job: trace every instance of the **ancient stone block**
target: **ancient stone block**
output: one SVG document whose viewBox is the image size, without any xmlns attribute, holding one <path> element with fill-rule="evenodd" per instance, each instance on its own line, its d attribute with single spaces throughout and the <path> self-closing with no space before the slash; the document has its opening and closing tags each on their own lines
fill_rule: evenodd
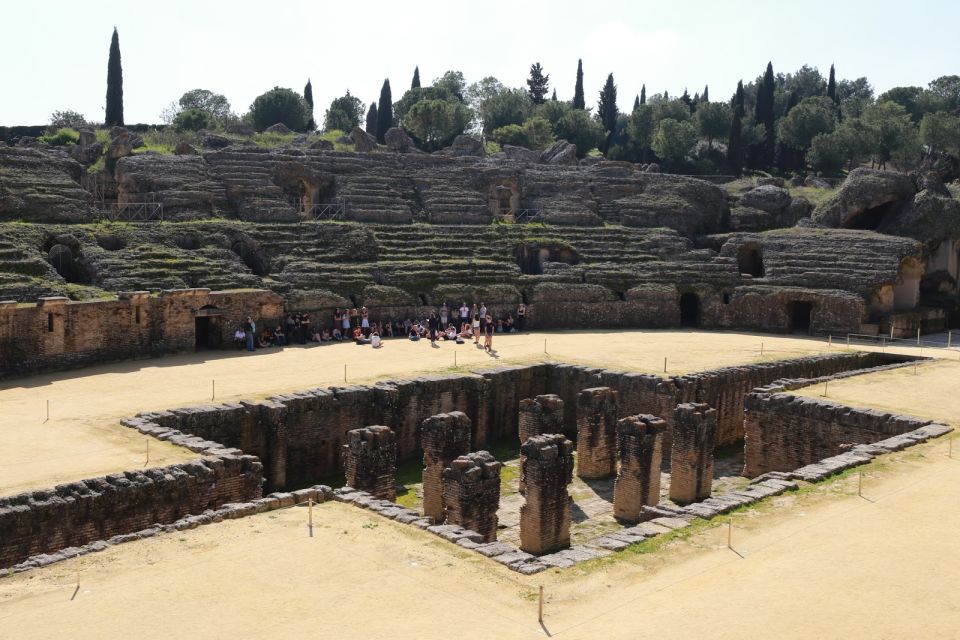
<svg viewBox="0 0 960 640">
<path fill-rule="evenodd" d="M 423 450 L 423 511 L 425 516 L 432 518 L 436 524 L 444 522 L 445 514 L 442 481 L 443 472 L 455 458 L 465 455 L 470 451 L 471 435 L 471 421 L 467 415 L 458 411 L 428 417 L 421 425 L 421 446 Z"/>
<path fill-rule="evenodd" d="M 366 492 L 377 498 L 394 501 L 396 497 L 395 481 L 397 454 L 397 446 L 394 432 L 386 426 L 371 426 L 352 430 L 347 433 L 347 443 L 343 448 L 343 459 L 347 485 L 355 489 Z"/>
<path fill-rule="evenodd" d="M 521 448 L 523 459 L 523 473 L 526 479 L 526 500 L 521 508 L 520 521 L 520 548 L 527 553 L 544 554 L 568 547 L 570 542 L 571 509 L 572 501 L 566 486 L 572 481 L 573 459 L 573 443 L 560 434 L 545 434 L 530 438 Z"/>
<path fill-rule="evenodd" d="M 496 541 L 498 521 L 497 512 L 499 507 L 501 463 L 495 460 L 491 454 L 485 451 L 480 451 L 458 457 L 451 462 L 449 467 L 443 470 L 442 479 L 442 494 L 446 521 L 476 532 L 482 535 L 484 543 Z"/>
<path fill-rule="evenodd" d="M 597 387 L 583 390 L 578 397 L 577 416 L 577 476 L 586 479 L 596 479 L 610 477 L 616 473 L 616 425 L 619 393 L 607 387 Z"/>
<path fill-rule="evenodd" d="M 671 456 L 671 471 L 670 498 L 675 502 L 683 504 L 700 501 L 710 496 L 712 487 L 713 459 L 717 426 L 717 411 L 706 404 L 698 403 L 684 403 L 677 405 L 674 415 L 673 436 Z"/>
<path fill-rule="evenodd" d="M 620 465 L 614 488 L 614 516 L 621 521 L 636 523 L 640 522 L 640 510 L 643 505 L 656 505 L 659 501 L 663 438 L 667 427 L 667 422 L 658 417 L 650 415 L 637 415 L 624 418 L 617 422 L 617 449 Z"/>
<path fill-rule="evenodd" d="M 563 433 L 564 429 L 563 401 L 558 395 L 552 394 L 539 395 L 534 398 L 527 398 L 520 401 L 519 422 L 519 436 L 521 445 L 531 437 L 547 433 Z"/>
</svg>

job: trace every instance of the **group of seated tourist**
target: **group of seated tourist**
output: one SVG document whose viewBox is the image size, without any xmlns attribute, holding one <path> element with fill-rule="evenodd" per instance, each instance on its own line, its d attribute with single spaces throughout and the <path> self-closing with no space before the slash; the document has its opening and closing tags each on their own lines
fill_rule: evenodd
<svg viewBox="0 0 960 640">
<path fill-rule="evenodd" d="M 291 313 L 273 329 L 265 327 L 257 333 L 256 323 L 250 318 L 239 324 L 234 334 L 234 343 L 238 349 L 281 347 L 294 344 L 352 341 L 359 345 L 369 345 L 379 349 L 384 338 L 405 337 L 414 341 L 423 339 L 451 341 L 460 344 L 471 338 L 478 344 L 481 335 L 487 336 L 486 345 L 490 344 L 492 334 L 516 332 L 524 329 L 527 309 L 525 305 L 519 304 L 516 317 L 511 313 L 501 316 L 490 313 L 483 302 L 469 306 L 465 303 L 452 309 L 445 303 L 438 309 L 432 311 L 425 317 L 372 321 L 367 307 L 335 310 L 332 326 L 315 326 L 307 313 Z"/>
</svg>

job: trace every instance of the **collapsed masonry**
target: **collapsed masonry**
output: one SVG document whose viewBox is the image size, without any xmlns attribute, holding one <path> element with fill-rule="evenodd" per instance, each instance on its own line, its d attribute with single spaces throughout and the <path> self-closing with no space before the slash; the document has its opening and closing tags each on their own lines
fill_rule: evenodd
<svg viewBox="0 0 960 640">
<path fill-rule="evenodd" d="M 639 523 L 642 506 L 654 506 L 658 504 L 660 496 L 660 481 L 664 435 L 668 425 L 663 419 L 650 415 L 637 415 L 620 419 L 617 423 L 617 449 L 620 465 L 614 488 L 614 517 L 623 522 L 632 523 Z"/>
<path fill-rule="evenodd" d="M 579 395 L 577 410 L 577 475 L 584 479 L 598 479 L 610 477 L 616 474 L 617 463 L 616 452 L 616 423 L 618 415 L 618 393 L 608 387 L 597 387 L 583 390 Z"/>
<path fill-rule="evenodd" d="M 717 421 L 717 411 L 704 403 L 683 403 L 677 405 L 674 414 L 671 465 L 670 499 L 679 504 L 687 504 L 703 500 L 711 496 L 713 469 L 713 453 L 716 439 Z"/>
<path fill-rule="evenodd" d="M 520 548 L 527 553 L 540 555 L 566 548 L 570 545 L 570 534 L 572 499 L 566 487 L 571 483 L 574 463 L 573 443 L 560 434 L 545 434 L 532 437 L 521 446 L 523 472 L 526 482 L 526 499 L 520 510 Z"/>
<path fill-rule="evenodd" d="M 344 467 L 347 486 L 366 492 L 378 498 L 392 501 L 396 500 L 396 490 L 395 481 L 397 457 L 397 446 L 395 434 L 388 426 L 370 426 L 352 430 L 347 433 L 347 443 L 343 448 Z"/>
<path fill-rule="evenodd" d="M 497 538 L 498 515 L 500 492 L 500 474 L 502 465 L 489 452 L 479 451 L 455 458 L 442 473 L 442 493 L 446 522 L 477 532 L 483 536 L 483 542 L 494 542 Z"/>
<path fill-rule="evenodd" d="M 469 453 L 471 441 L 471 421 L 464 412 L 454 411 L 449 413 L 435 415 L 424 420 L 421 426 L 421 446 L 423 450 L 423 511 L 425 516 L 431 518 L 436 525 L 443 522 L 446 515 L 443 480 L 444 470 L 448 468 L 454 460 Z"/>
</svg>

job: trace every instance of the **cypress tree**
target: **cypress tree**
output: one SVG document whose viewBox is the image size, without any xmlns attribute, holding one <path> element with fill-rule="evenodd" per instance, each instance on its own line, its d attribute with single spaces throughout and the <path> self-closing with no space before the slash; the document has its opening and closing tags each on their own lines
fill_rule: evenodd
<svg viewBox="0 0 960 640">
<path fill-rule="evenodd" d="M 604 146 L 604 151 L 606 152 L 612 136 L 616 129 L 618 112 L 617 105 L 617 90 L 612 73 L 610 73 L 599 95 L 598 108 L 598 115 L 604 128 L 607 133 L 607 137 Z"/>
<path fill-rule="evenodd" d="M 668 101 L 670 98 L 667 90 L 665 90 L 663 94 L 663 99 L 664 101 Z"/>
<path fill-rule="evenodd" d="M 418 65 L 417 67 L 416 65 L 411 84 L 411 89 L 421 88 L 421 85 L 419 71 Z"/>
<path fill-rule="evenodd" d="M 643 84 L 641 89 L 640 98 L 640 104 L 645 106 L 646 102 L 646 93 L 645 84 Z"/>
<path fill-rule="evenodd" d="M 684 92 L 680 98 L 680 102 L 681 101 L 686 104 L 688 108 L 692 108 L 692 101 L 686 88 L 685 87 Z"/>
<path fill-rule="evenodd" d="M 641 103 L 639 94 L 638 93 L 635 97 L 634 105 L 633 106 L 633 110 L 634 110 L 638 109 Z"/>
<path fill-rule="evenodd" d="M 774 160 L 775 140 L 775 126 L 774 100 L 775 84 L 772 63 L 768 62 L 764 76 L 758 88 L 755 115 L 755 123 L 764 125 L 765 136 L 761 158 L 762 168 L 767 168 L 771 166 Z"/>
<path fill-rule="evenodd" d="M 389 79 L 385 79 L 382 87 L 377 109 L 377 124 L 376 135 L 377 139 L 380 143 L 384 143 L 384 135 L 388 129 L 393 126 L 392 96 Z"/>
<path fill-rule="evenodd" d="M 834 103 L 838 103 L 836 88 L 835 71 L 833 63 L 830 68 L 829 79 L 827 89 L 827 95 Z"/>
<path fill-rule="evenodd" d="M 728 145 L 727 150 L 727 157 L 729 168 L 732 174 L 736 176 L 741 176 L 743 168 L 744 152 L 742 140 L 742 120 L 744 113 L 744 92 L 741 80 L 738 85 L 734 99 L 732 120 Z"/>
<path fill-rule="evenodd" d="M 124 126 L 123 105 L 122 70 L 118 34 L 116 26 L 113 31 L 109 52 L 105 118 L 105 126 Z"/>
<path fill-rule="evenodd" d="M 378 111 L 376 102 L 371 102 L 371 103 L 366 116 L 365 131 L 370 135 L 375 137 L 377 133 Z"/>
<path fill-rule="evenodd" d="M 700 101 L 705 104 L 710 102 L 709 101 L 709 90 L 708 86 L 709 85 L 705 86 L 704 91 L 701 95 L 700 97 Z"/>
<path fill-rule="evenodd" d="M 552 101 L 556 102 L 558 100 L 556 92 L 556 89 L 553 89 L 551 100 Z"/>
<path fill-rule="evenodd" d="M 314 111 L 314 105 L 311 80 L 308 77 L 308 81 L 305 85 L 303 94 L 305 102 L 307 103 L 309 110 L 309 116 L 307 126 L 307 131 L 313 131 L 316 127 L 313 113 Z"/>
<path fill-rule="evenodd" d="M 578 63 L 574 96 L 572 104 L 573 108 L 582 110 L 585 109 L 585 99 L 584 95 L 583 82 L 582 59 L 579 59 Z"/>
<path fill-rule="evenodd" d="M 794 107 L 798 105 L 800 100 L 796 91 L 791 91 L 790 95 L 788 96 L 788 100 L 785 109 L 784 116 L 786 116 Z"/>
<path fill-rule="evenodd" d="M 544 75 L 541 64 L 538 62 L 531 66 L 529 79 L 527 80 L 528 92 L 534 104 L 542 104 L 545 100 L 544 98 L 548 89 L 549 79 L 549 75 Z"/>
</svg>

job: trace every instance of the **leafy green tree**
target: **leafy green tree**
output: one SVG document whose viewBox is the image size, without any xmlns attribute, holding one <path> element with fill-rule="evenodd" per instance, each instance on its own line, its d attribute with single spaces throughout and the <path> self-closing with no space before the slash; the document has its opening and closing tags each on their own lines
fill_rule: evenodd
<svg viewBox="0 0 960 640">
<path fill-rule="evenodd" d="M 689 122 L 681 122 L 668 117 L 660 122 L 652 141 L 653 151 L 672 168 L 677 168 L 683 163 L 697 139 L 697 133 L 695 127 Z"/>
<path fill-rule="evenodd" d="M 805 98 L 783 118 L 779 121 L 779 136 L 783 143 L 797 150 L 805 151 L 809 148 L 813 138 L 822 133 L 830 133 L 836 126 L 835 106 L 832 99 L 822 96 Z"/>
<path fill-rule="evenodd" d="M 379 143 L 383 143 L 386 131 L 393 126 L 393 112 L 392 97 L 389 79 L 385 79 L 382 86 L 377 108 L 377 122 L 376 137 Z"/>
<path fill-rule="evenodd" d="M 365 131 L 370 135 L 376 137 L 377 127 L 377 103 L 372 101 L 366 114 L 365 127 Z"/>
<path fill-rule="evenodd" d="M 919 136 L 908 112 L 903 106 L 891 101 L 883 101 L 865 108 L 862 118 L 864 124 L 874 131 L 876 136 L 875 161 L 884 169 L 887 161 L 894 160 L 899 165 L 908 165 L 914 162 L 919 152 Z"/>
<path fill-rule="evenodd" d="M 732 174 L 736 176 L 742 175 L 744 159 L 744 152 L 745 148 L 742 134 L 745 105 L 743 82 L 739 81 L 733 101 L 731 124 L 727 150 L 727 163 Z"/>
<path fill-rule="evenodd" d="M 691 115 L 689 107 L 679 99 L 675 100 L 665 99 L 657 99 L 650 102 L 655 110 L 655 119 L 658 121 L 669 118 L 679 121 L 685 121 L 690 119 Z"/>
<path fill-rule="evenodd" d="M 421 84 L 419 72 L 419 67 L 415 65 L 415 69 L 411 83 L 411 89 L 416 89 L 421 87 Z"/>
<path fill-rule="evenodd" d="M 105 125 L 108 127 L 124 125 L 123 105 L 123 85 L 121 56 L 117 29 L 114 27 L 109 51 L 105 116 Z"/>
<path fill-rule="evenodd" d="M 214 127 L 217 121 L 208 111 L 198 108 L 190 108 L 182 111 L 174 118 L 172 125 L 176 131 L 197 131 L 201 129 L 209 129 Z"/>
<path fill-rule="evenodd" d="M 688 109 L 692 112 L 693 108 L 693 101 L 690 97 L 688 92 L 685 87 L 684 91 L 679 100 L 686 105 Z"/>
<path fill-rule="evenodd" d="M 583 83 L 582 59 L 579 59 L 576 75 L 576 79 L 574 95 L 572 103 L 574 109 L 585 110 L 585 97 Z"/>
<path fill-rule="evenodd" d="M 839 101 L 837 93 L 837 86 L 835 76 L 835 69 L 833 64 L 831 64 L 828 83 L 827 86 L 827 97 L 831 99 L 834 103 L 839 104 Z"/>
<path fill-rule="evenodd" d="M 939 77 L 928 84 L 928 89 L 931 93 L 942 101 L 944 110 L 949 111 L 956 111 L 960 105 L 960 76 L 953 75 Z"/>
<path fill-rule="evenodd" d="M 617 104 L 617 88 L 614 82 L 613 74 L 609 73 L 603 89 L 600 92 L 598 102 L 598 117 L 605 130 L 608 134 L 613 132 L 616 128 L 618 111 Z M 606 151 L 609 141 L 604 146 L 604 151 Z"/>
<path fill-rule="evenodd" d="M 480 114 L 483 132 L 488 135 L 496 129 L 512 124 L 521 125 L 531 115 L 534 105 L 528 93 L 521 89 L 504 89 L 486 98 L 480 105 Z"/>
<path fill-rule="evenodd" d="M 895 87 L 878 96 L 877 103 L 886 102 L 893 102 L 899 104 L 908 112 L 915 123 L 919 123 L 926 112 L 923 98 L 924 88 L 913 86 L 902 86 L 900 87 Z"/>
<path fill-rule="evenodd" d="M 583 158 L 591 150 L 603 144 L 605 136 L 603 126 L 582 109 L 573 108 L 561 117 L 553 128 L 556 138 L 566 140 L 576 145 L 578 158 Z"/>
<path fill-rule="evenodd" d="M 404 118 L 403 123 L 404 128 L 414 135 L 425 150 L 434 151 L 449 145 L 457 135 L 462 134 L 472 119 L 472 114 L 466 105 L 456 100 L 422 100 L 413 105 Z"/>
<path fill-rule="evenodd" d="M 523 126 L 515 124 L 511 124 L 495 129 L 492 133 L 490 137 L 496 142 L 502 145 L 510 145 L 530 148 L 530 143 Z"/>
<path fill-rule="evenodd" d="M 534 115 L 546 119 L 553 128 L 562 117 L 573 109 L 572 105 L 568 102 L 564 101 L 555 101 L 551 100 L 539 105 L 534 108 Z"/>
<path fill-rule="evenodd" d="M 80 129 L 89 126 L 84 116 L 78 112 L 70 110 L 54 111 L 50 117 L 50 122 L 48 130 L 53 131 L 61 128 Z"/>
<path fill-rule="evenodd" d="M 543 74 L 543 69 L 540 63 L 538 62 L 530 66 L 530 75 L 527 81 L 528 91 L 532 102 L 537 105 L 542 104 L 545 100 L 549 85 L 549 75 Z"/>
<path fill-rule="evenodd" d="M 919 133 L 921 142 L 928 147 L 931 152 L 955 152 L 960 142 L 960 118 L 943 111 L 925 114 L 919 126 Z"/>
<path fill-rule="evenodd" d="M 231 105 L 225 96 L 205 89 L 194 89 L 183 94 L 178 101 L 179 106 L 182 110 L 193 109 L 198 109 L 208 112 L 213 119 L 222 120 L 228 118 L 231 114 Z"/>
<path fill-rule="evenodd" d="M 843 119 L 860 117 L 864 109 L 874 101 L 874 92 L 873 88 L 865 77 L 861 77 L 854 80 L 841 80 L 837 85 L 836 94 Z"/>
<path fill-rule="evenodd" d="M 631 144 L 637 152 L 641 162 L 646 162 L 648 150 L 652 143 L 653 137 L 657 129 L 656 110 L 654 106 L 646 104 L 642 104 L 630 113 L 627 129 L 629 139 Z"/>
<path fill-rule="evenodd" d="M 445 91 L 459 101 L 464 103 L 466 96 L 467 87 L 463 72 L 450 70 L 444 73 L 441 77 L 434 80 L 432 86 L 437 89 Z"/>
<path fill-rule="evenodd" d="M 826 174 L 836 174 L 842 169 L 847 159 L 847 149 L 841 136 L 835 132 L 827 134 L 823 133 L 817 135 L 812 141 L 810 150 L 806 155 L 807 161 L 815 171 Z"/>
<path fill-rule="evenodd" d="M 317 127 L 314 120 L 314 104 L 311 81 L 309 78 L 304 88 L 303 96 L 308 108 L 308 117 L 307 130 L 312 131 Z M 228 110 L 229 112 L 229 105 Z"/>
<path fill-rule="evenodd" d="M 533 116 L 524 123 L 523 128 L 527 138 L 529 148 L 539 150 L 545 149 L 552 144 L 555 140 L 551 123 L 545 118 L 538 116 Z"/>
<path fill-rule="evenodd" d="M 695 123 L 700 136 L 706 139 L 708 143 L 708 149 L 712 149 L 714 139 L 727 137 L 730 131 L 732 116 L 732 109 L 725 103 L 701 103 L 694 116 Z"/>
<path fill-rule="evenodd" d="M 354 127 L 358 127 L 364 116 L 364 106 L 360 99 L 350 94 L 349 89 L 345 95 L 334 99 L 325 113 L 323 130 L 327 132 L 335 130 L 350 132 Z"/>
<path fill-rule="evenodd" d="M 280 122 L 293 131 L 301 131 L 305 129 L 308 119 L 306 102 L 300 94 L 288 88 L 275 87 L 269 91 L 257 97 L 250 107 L 250 118 L 255 129 L 261 131 Z"/>
</svg>

